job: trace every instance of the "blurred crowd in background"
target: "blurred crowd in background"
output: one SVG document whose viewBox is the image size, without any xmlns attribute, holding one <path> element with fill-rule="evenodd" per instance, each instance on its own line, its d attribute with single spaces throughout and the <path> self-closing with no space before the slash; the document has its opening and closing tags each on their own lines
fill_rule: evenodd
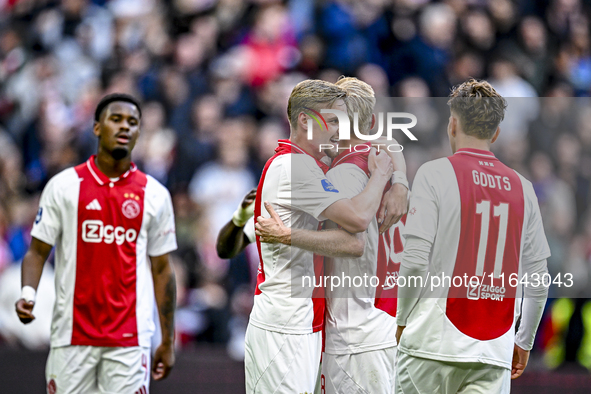
<svg viewBox="0 0 591 394">
<path fill-rule="evenodd" d="M 177 340 L 181 349 L 203 342 L 225 345 L 234 359 L 242 360 L 244 332 L 252 303 L 253 288 L 258 260 L 256 249 L 251 247 L 234 260 L 221 260 L 215 253 L 217 231 L 227 222 L 245 194 L 257 184 L 264 163 L 273 153 L 277 139 L 289 137 L 286 107 L 291 88 L 302 79 L 313 78 L 335 81 L 341 75 L 356 76 L 372 85 L 378 97 L 417 97 L 406 102 L 419 119 L 416 143 L 395 135 L 405 148 L 410 180 L 422 162 L 451 153 L 445 132 L 448 117 L 431 111 L 429 97 L 446 97 L 451 87 L 471 77 L 488 79 L 504 97 L 521 97 L 511 100 L 496 154 L 535 183 L 552 252 L 550 273 L 573 272 L 582 292 L 591 282 L 591 213 L 589 206 L 591 174 L 591 72 L 590 0 L 363 0 L 169 0 L 0 0 L 0 339 L 6 343 L 35 348 L 47 346 L 51 313 L 52 269 L 47 263 L 36 310 L 39 320 L 24 330 L 14 315 L 13 306 L 20 290 L 20 261 L 26 252 L 41 190 L 49 178 L 68 166 L 79 164 L 95 152 L 98 143 L 92 132 L 95 104 L 107 93 L 128 92 L 143 100 L 142 134 L 132 156 L 140 168 L 167 186 L 174 200 L 179 248 L 173 256 L 178 284 Z M 549 302 L 535 350 L 550 368 L 567 362 L 591 368 L 591 304 L 580 298 L 556 299 Z"/>
</svg>

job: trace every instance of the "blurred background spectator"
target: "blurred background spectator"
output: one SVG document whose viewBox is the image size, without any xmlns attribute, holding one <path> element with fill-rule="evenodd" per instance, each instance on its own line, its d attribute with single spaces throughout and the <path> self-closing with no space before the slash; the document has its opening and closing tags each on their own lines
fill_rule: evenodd
<svg viewBox="0 0 591 394">
<path fill-rule="evenodd" d="M 472 77 L 489 79 L 502 95 L 509 97 L 509 108 L 496 151 L 500 158 L 532 180 L 538 195 L 551 248 L 550 273 L 575 273 L 579 286 L 568 294 L 556 293 L 551 297 L 582 296 L 591 282 L 591 215 L 589 207 L 591 174 L 591 82 L 590 2 L 586 0 L 367 0 L 291 0 L 0 0 L 0 340 L 16 346 L 39 347 L 49 337 L 32 333 L 15 334 L 12 307 L 18 291 L 15 273 L 28 245 L 40 191 L 50 177 L 66 167 L 80 163 L 97 150 L 92 130 L 93 110 L 102 95 L 116 91 L 137 95 L 143 102 L 142 135 L 133 156 L 139 167 L 167 185 L 172 194 L 176 213 L 179 249 L 174 258 L 179 288 L 177 328 L 180 349 L 205 341 L 227 347 L 229 355 L 239 361 L 243 356 L 243 337 L 250 308 L 258 258 L 253 247 L 231 261 L 220 260 L 215 253 L 216 232 L 230 217 L 243 196 L 257 183 L 263 164 L 272 154 L 278 139 L 290 135 L 285 106 L 292 87 L 305 78 L 337 79 L 341 74 L 357 76 L 373 86 L 378 97 L 399 97 L 392 105 L 418 115 L 417 142 L 402 141 L 409 165 L 409 180 L 423 161 L 450 154 L 445 132 L 448 114 L 445 99 L 429 100 L 425 97 L 446 97 L 451 86 Z M 549 302 L 536 347 L 538 356 L 544 354 L 547 367 L 583 365 L 591 369 L 591 305 L 584 299 Z M 48 322 L 40 318 L 37 323 L 49 329 Z M 50 280 L 50 266 L 43 280 Z"/>
</svg>

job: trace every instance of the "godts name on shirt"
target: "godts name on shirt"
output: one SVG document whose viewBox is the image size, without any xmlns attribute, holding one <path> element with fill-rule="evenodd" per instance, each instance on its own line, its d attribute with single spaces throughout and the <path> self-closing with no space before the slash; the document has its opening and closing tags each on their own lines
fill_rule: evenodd
<svg viewBox="0 0 591 394">
<path fill-rule="evenodd" d="M 474 184 L 479 186 L 502 190 L 511 191 L 511 184 L 509 178 L 505 176 L 503 178 L 499 175 L 486 174 L 486 173 L 473 170 L 472 172 L 472 176 Z"/>
</svg>

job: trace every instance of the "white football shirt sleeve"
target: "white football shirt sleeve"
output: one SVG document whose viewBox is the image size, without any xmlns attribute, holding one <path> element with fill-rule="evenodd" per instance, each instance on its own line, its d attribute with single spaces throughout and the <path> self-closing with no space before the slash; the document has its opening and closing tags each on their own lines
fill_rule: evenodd
<svg viewBox="0 0 591 394">
<path fill-rule="evenodd" d="M 368 181 L 367 175 L 357 166 L 353 164 L 346 163 L 335 167 L 327 172 L 326 176 L 328 179 L 339 192 L 343 194 L 343 197 L 350 199 L 362 192 Z"/>
<path fill-rule="evenodd" d="M 435 188 L 434 176 L 430 169 L 429 163 L 420 167 L 415 177 L 413 184 L 409 210 L 407 216 L 407 221 L 405 227 L 405 236 L 415 236 L 426 240 L 430 242 L 434 241 L 438 225 L 438 210 L 439 200 Z"/>
<path fill-rule="evenodd" d="M 530 213 L 525 231 L 525 237 L 524 248 L 522 257 L 523 271 L 531 278 L 534 273 L 541 278 L 548 272 L 546 259 L 550 256 L 550 250 L 545 235 L 540 211 L 538 201 L 530 181 L 523 182 L 525 204 L 528 205 Z M 521 323 L 515 338 L 515 343 L 525 350 L 530 350 L 533 346 L 537 329 L 542 317 L 549 289 L 542 284 L 537 287 L 533 286 L 533 281 L 524 287 L 524 297 L 521 316 Z"/>
<path fill-rule="evenodd" d="M 252 243 L 256 242 L 256 237 L 254 223 L 254 216 L 248 220 L 243 228 L 243 232 L 245 236 L 246 236 L 250 243 Z"/>
<path fill-rule="evenodd" d="M 177 249 L 173 208 L 171 198 L 169 192 L 162 186 L 163 191 L 160 205 L 156 215 L 150 223 L 148 230 L 148 242 L 147 251 L 149 256 L 160 256 Z"/>
<path fill-rule="evenodd" d="M 428 270 L 429 260 L 429 254 L 433 243 L 419 237 L 407 236 L 404 248 L 398 279 L 398 283 L 401 283 L 399 278 L 405 278 L 404 282 L 406 286 L 399 286 L 398 291 L 398 297 L 396 317 L 397 325 L 402 326 L 406 326 L 408 317 L 414 307 L 418 301 L 422 290 L 421 286 L 410 286 L 411 281 L 407 278 L 414 277 L 420 277 L 424 279 Z"/>
<path fill-rule="evenodd" d="M 521 315 L 521 322 L 515 338 L 515 343 L 523 349 L 529 351 L 533 347 L 537 330 L 543 314 L 548 294 L 548 288 L 541 282 L 534 286 L 535 281 L 530 281 L 524 288 L 524 296 Z M 530 279 L 534 273 L 541 279 L 548 273 L 547 266 L 547 262 L 545 259 L 537 262 L 524 264 L 524 270 L 528 272 Z"/>
<path fill-rule="evenodd" d="M 538 261 L 545 260 L 551 255 L 549 246 L 545 234 L 538 202 L 537 197 L 530 182 L 524 182 L 524 190 L 525 204 L 530 205 L 530 214 L 526 230 L 523 254 L 522 258 L 524 265 Z"/>
<path fill-rule="evenodd" d="M 321 221 L 327 219 L 321 217 L 321 213 L 332 204 L 337 201 L 346 198 L 326 177 L 323 172 L 313 159 L 306 155 L 290 155 L 293 156 L 291 165 L 292 169 L 291 176 L 291 207 L 309 214 Z"/>
<path fill-rule="evenodd" d="M 55 177 L 48 182 L 41 195 L 38 212 L 31 232 L 32 237 L 36 238 L 41 241 L 54 246 L 62 230 L 62 224 L 60 208 L 64 204 L 60 204 L 59 186 Z"/>
</svg>

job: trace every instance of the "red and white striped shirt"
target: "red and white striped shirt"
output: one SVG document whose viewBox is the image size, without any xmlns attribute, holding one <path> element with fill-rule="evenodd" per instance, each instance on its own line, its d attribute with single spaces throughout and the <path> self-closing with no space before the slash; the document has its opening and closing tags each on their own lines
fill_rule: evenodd
<svg viewBox="0 0 591 394">
<path fill-rule="evenodd" d="M 114 347 L 139 346 L 149 347 L 151 337 L 155 329 L 153 318 L 154 292 L 150 266 L 147 256 L 160 256 L 176 249 L 175 225 L 171 199 L 167 189 L 153 178 L 139 171 L 135 165 L 118 179 L 109 179 L 96 167 L 93 156 L 87 162 L 63 171 L 51 179 L 42 193 L 38 214 L 31 235 L 36 238 L 55 247 L 56 302 L 54 307 L 51 334 L 51 346 L 81 345 Z"/>
<path fill-rule="evenodd" d="M 249 323 L 259 328 L 286 334 L 307 334 L 322 330 L 324 315 L 324 299 L 315 295 L 312 290 L 320 290 L 306 284 L 302 286 L 302 277 L 312 278 L 316 277 L 315 265 L 321 266 L 322 258 L 316 260 L 313 253 L 296 247 L 280 244 L 261 243 L 257 235 L 257 242 L 260 258 L 253 308 L 250 317 Z M 270 202 L 285 225 L 294 228 L 317 230 L 320 221 L 325 219 L 320 215 L 329 206 L 335 202 L 346 197 L 334 189 L 324 174 L 328 167 L 311 156 L 289 140 L 279 140 L 279 145 L 274 156 L 266 163 L 257 191 L 255 210 L 255 218 L 259 216 L 270 217 L 262 205 L 264 201 Z"/>
<path fill-rule="evenodd" d="M 325 276 L 339 278 L 339 288 L 327 287 L 325 334 L 325 352 L 331 354 L 353 354 L 396 346 L 396 281 L 396 277 L 400 267 L 403 247 L 401 235 L 404 229 L 404 220 L 400 221 L 380 235 L 377 218 L 373 218 L 367 230 L 365 250 L 360 258 L 334 258 L 332 264 L 326 264 Z M 343 152 L 335 158 L 327 177 L 344 196 L 351 199 L 363 191 L 369 181 L 370 175 L 368 166 L 369 144 L 368 151 Z"/>
<path fill-rule="evenodd" d="M 501 163 L 491 152 L 474 149 L 460 149 L 452 156 L 428 162 L 419 169 L 414 180 L 411 201 L 404 235 L 418 237 L 432 243 L 426 286 L 422 288 L 421 297 L 408 316 L 408 324 L 402 336 L 399 351 L 418 357 L 455 362 L 478 362 L 511 369 L 516 318 L 520 315 L 521 287 L 511 283 L 510 278 L 519 278 L 526 264 L 544 260 L 551 254 L 545 237 L 537 200 L 532 184 L 515 171 Z"/>
</svg>

